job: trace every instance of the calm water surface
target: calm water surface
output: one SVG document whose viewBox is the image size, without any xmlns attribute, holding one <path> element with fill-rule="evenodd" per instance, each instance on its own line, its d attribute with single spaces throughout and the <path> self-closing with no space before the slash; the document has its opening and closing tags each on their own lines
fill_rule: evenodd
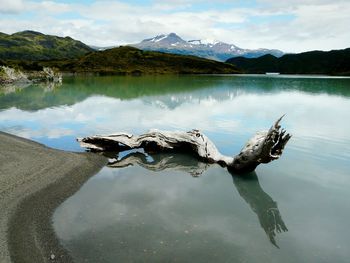
<svg viewBox="0 0 350 263">
<path fill-rule="evenodd" d="M 120 131 L 140 133 L 152 128 L 171 130 L 188 130 L 197 127 L 210 137 L 224 154 L 232 155 L 238 152 L 246 140 L 257 131 L 266 129 L 281 115 L 286 113 L 283 124 L 293 136 L 280 160 L 257 168 L 256 172 L 241 178 L 216 165 L 209 165 L 199 162 L 190 156 L 162 154 L 146 155 L 141 152 L 110 154 L 110 164 L 85 183 L 78 192 L 57 208 L 53 218 L 54 228 L 63 245 L 77 262 L 349 262 L 350 178 L 350 79 L 340 78 L 285 76 L 272 77 L 262 76 L 154 76 L 150 77 L 85 77 L 67 78 L 61 86 L 35 85 L 24 87 L 0 87 L 0 130 L 26 137 L 59 149 L 82 151 L 75 141 L 76 137 Z"/>
</svg>

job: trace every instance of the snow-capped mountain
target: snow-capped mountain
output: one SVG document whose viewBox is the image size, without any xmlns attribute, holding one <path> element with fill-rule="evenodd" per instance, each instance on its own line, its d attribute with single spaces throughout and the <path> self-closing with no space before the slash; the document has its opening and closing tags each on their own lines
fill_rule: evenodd
<svg viewBox="0 0 350 263">
<path fill-rule="evenodd" d="M 189 46 L 188 42 L 184 40 L 174 33 L 169 33 L 171 34 L 162 34 L 155 37 L 143 40 L 139 45 L 146 46 L 144 47 L 153 46 L 165 47 L 170 46 L 181 46 L 185 47 Z"/>
<path fill-rule="evenodd" d="M 264 49 L 262 48 L 254 50 L 250 49 L 244 49 L 232 44 L 228 44 L 220 41 L 214 40 L 190 40 L 186 41 L 174 33 L 168 34 L 162 34 L 152 38 L 146 39 L 139 43 L 130 45 L 137 48 L 145 50 L 159 51 L 163 52 L 187 55 L 192 55 L 205 58 L 212 59 L 220 61 L 225 61 L 230 58 L 235 57 L 241 56 L 249 58 L 253 58 L 268 54 L 271 54 L 277 57 L 281 57 L 284 53 L 282 51 L 274 49 Z"/>
</svg>

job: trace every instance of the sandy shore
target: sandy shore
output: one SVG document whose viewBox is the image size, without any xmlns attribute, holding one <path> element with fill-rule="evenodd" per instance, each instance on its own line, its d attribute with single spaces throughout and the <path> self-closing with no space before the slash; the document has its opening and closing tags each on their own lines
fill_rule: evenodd
<svg viewBox="0 0 350 263">
<path fill-rule="evenodd" d="M 106 164 L 106 158 L 90 153 L 75 153 L 56 150 L 26 139 L 0 132 L 0 251 L 0 263 L 15 262 L 31 262 L 35 263 L 46 262 L 71 262 L 72 260 L 69 255 L 59 243 L 54 233 L 51 222 L 51 218 L 54 211 L 64 200 L 76 192 L 86 180 L 99 171 Z"/>
</svg>

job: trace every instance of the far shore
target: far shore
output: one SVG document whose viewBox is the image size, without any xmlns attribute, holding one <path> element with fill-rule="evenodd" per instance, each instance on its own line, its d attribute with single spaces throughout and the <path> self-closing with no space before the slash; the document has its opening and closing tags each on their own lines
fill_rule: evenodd
<svg viewBox="0 0 350 263">
<path fill-rule="evenodd" d="M 78 153 L 68 152 L 52 149 L 33 141 L 5 133 L 0 131 L 0 209 L 1 213 L 0 222 L 0 263 L 18 262 L 38 263 L 43 262 L 73 262 L 72 258 L 60 244 L 54 232 L 51 220 L 54 210 L 66 199 L 77 191 L 85 181 L 98 172 L 107 162 L 106 158 L 92 153 Z"/>
</svg>

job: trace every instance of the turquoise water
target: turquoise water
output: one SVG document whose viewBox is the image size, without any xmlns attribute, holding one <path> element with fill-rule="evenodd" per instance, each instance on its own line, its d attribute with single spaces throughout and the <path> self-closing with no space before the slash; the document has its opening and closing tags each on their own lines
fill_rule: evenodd
<svg viewBox="0 0 350 263">
<path fill-rule="evenodd" d="M 350 238 L 347 229 L 350 216 L 350 177 L 350 124 L 348 117 L 350 110 L 350 79 L 321 77 L 283 76 L 150 76 L 146 77 L 86 77 L 66 78 L 61 86 L 0 87 L 0 130 L 27 137 L 58 149 L 82 151 L 74 138 L 90 135 L 117 132 L 141 133 L 153 128 L 172 130 L 187 130 L 198 128 L 211 138 L 221 152 L 233 156 L 256 131 L 267 129 L 281 114 L 287 114 L 282 123 L 293 136 L 280 160 L 258 167 L 254 173 L 241 178 L 216 165 L 206 165 L 187 155 L 145 155 L 141 153 L 124 153 L 120 156 L 110 155 L 110 164 L 93 177 L 74 195 L 65 201 L 56 211 L 53 218 L 55 230 L 61 242 L 77 262 L 313 262 L 348 262 Z M 123 168 L 113 168 L 122 157 L 131 165 Z"/>
</svg>

